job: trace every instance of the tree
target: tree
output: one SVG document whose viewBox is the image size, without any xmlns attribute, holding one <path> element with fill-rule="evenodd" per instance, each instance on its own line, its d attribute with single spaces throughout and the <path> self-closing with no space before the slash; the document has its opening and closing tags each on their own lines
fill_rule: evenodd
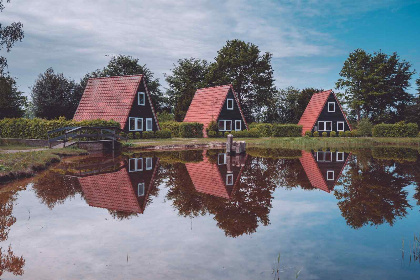
<svg viewBox="0 0 420 280">
<path fill-rule="evenodd" d="M 174 108 L 175 121 L 183 121 L 184 118 L 193 98 L 195 93 L 198 88 L 206 87 L 207 85 L 205 78 L 209 71 L 209 65 L 207 61 L 193 58 L 183 59 L 178 60 L 178 65 L 174 65 L 174 69 L 172 69 L 172 75 L 166 76 L 166 81 L 170 87 L 167 91 L 167 95 L 169 99 L 169 103 L 170 107 Z"/>
<path fill-rule="evenodd" d="M 24 38 L 23 25 L 21 22 L 14 22 L 7 26 L 3 27 L 0 22 L 0 49 L 1 51 L 4 47 L 8 53 L 11 49 L 16 41 L 20 41 Z M 0 78 L 4 75 L 5 70 L 7 67 L 7 59 L 0 55 Z M 3 0 L 0 0 L 0 12 L 2 12 L 5 8 Z M 10 0 L 6 0 L 6 2 L 10 2 Z"/>
<path fill-rule="evenodd" d="M 370 54 L 361 49 L 357 49 L 349 55 L 340 73 L 341 78 L 337 81 L 336 86 L 339 89 L 345 89 L 344 97 L 347 104 L 351 110 L 350 114 L 356 117 L 359 122 L 361 118 L 369 118 L 373 123 L 386 122 L 397 122 L 403 120 L 407 107 L 412 100 L 412 96 L 406 91 L 410 85 L 409 81 L 415 72 L 410 70 L 411 64 L 405 60 L 401 60 L 397 53 L 390 55 L 385 54 L 380 51 Z"/>
<path fill-rule="evenodd" d="M 323 91 L 323 89 L 307 88 L 301 90 L 291 87 L 279 91 L 278 95 L 278 99 L 279 121 L 282 123 L 298 123 L 311 98 L 314 93 Z"/>
<path fill-rule="evenodd" d="M 55 73 L 52 68 L 48 68 L 44 73 L 39 75 L 34 85 L 31 90 L 31 95 L 34 108 L 34 116 L 49 119 L 57 118 L 63 116 L 69 119 L 73 118 L 73 117 L 83 93 L 82 87 L 73 80 L 68 79 L 61 73 Z"/>
<path fill-rule="evenodd" d="M 213 86 L 227 84 L 232 84 L 234 89 L 237 94 L 247 121 L 251 122 L 256 120 L 269 122 L 276 117 L 277 110 L 273 107 L 274 101 L 274 95 L 276 91 L 274 85 L 273 70 L 271 64 L 272 54 L 267 52 L 262 54 L 257 46 L 251 43 L 246 43 L 240 40 L 229 40 L 223 48 L 219 50 L 215 62 L 211 64 L 209 73 L 207 76 L 208 83 Z"/>
<path fill-rule="evenodd" d="M 92 77 L 108 77 L 113 76 L 132 75 L 136 75 L 140 74 L 144 75 L 148 90 L 150 92 L 153 104 L 156 110 L 160 112 L 164 109 L 166 101 L 160 89 L 160 84 L 159 79 L 154 79 L 154 74 L 144 65 L 139 65 L 139 59 L 130 56 L 124 55 L 119 55 L 112 57 L 107 66 L 102 69 L 98 69 L 90 73 L 86 74 L 84 78 L 82 78 L 81 83 L 82 89 L 84 90 L 87 84 L 88 79 Z"/>
<path fill-rule="evenodd" d="M 18 91 L 15 80 L 10 77 L 0 76 L 0 119 L 8 117 L 9 118 L 13 118 L 22 117 L 24 113 L 24 109 L 23 108 L 26 104 L 26 97 L 24 97 L 22 92 Z"/>
<path fill-rule="evenodd" d="M 417 123 L 420 127 L 420 79 L 419 77 L 416 81 L 417 89 L 417 97 L 415 98 L 413 98 L 413 102 L 407 109 L 405 121 L 410 122 Z"/>
</svg>

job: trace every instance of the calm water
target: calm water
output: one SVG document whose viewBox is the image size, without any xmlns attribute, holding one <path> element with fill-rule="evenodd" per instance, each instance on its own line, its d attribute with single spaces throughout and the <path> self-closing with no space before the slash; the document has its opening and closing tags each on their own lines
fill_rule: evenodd
<svg viewBox="0 0 420 280">
<path fill-rule="evenodd" d="M 402 279 L 420 279 L 420 262 L 418 256 L 420 245 L 420 166 L 418 150 L 412 149 L 378 148 L 371 150 L 343 151 L 307 151 L 250 149 L 246 156 L 229 157 L 219 150 L 129 154 L 117 156 L 93 156 L 69 159 L 32 179 L 3 186 L 0 190 L 0 247 L 0 279 L 297 279 Z"/>
</svg>

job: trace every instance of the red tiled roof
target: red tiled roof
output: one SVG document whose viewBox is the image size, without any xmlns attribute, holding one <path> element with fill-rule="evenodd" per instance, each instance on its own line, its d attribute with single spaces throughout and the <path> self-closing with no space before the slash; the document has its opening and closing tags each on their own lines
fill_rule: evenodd
<svg viewBox="0 0 420 280">
<path fill-rule="evenodd" d="M 149 92 L 148 91 L 142 75 L 128 75 L 126 76 L 121 76 L 94 78 L 89 79 L 83 95 L 73 119 L 77 121 L 100 119 L 107 120 L 113 120 L 119 122 L 122 129 L 124 129 L 139 86 L 142 80 L 143 80 L 149 102 L 150 102 L 153 112 L 155 113 Z M 156 115 L 155 117 L 156 123 L 157 123 Z"/>
<path fill-rule="evenodd" d="M 312 186 L 327 192 L 329 193 L 330 191 L 324 178 L 312 154 L 312 153 L 305 151 L 302 150 L 302 156 L 300 159 L 300 161 L 309 180 Z"/>
<path fill-rule="evenodd" d="M 233 94 L 240 110 L 243 120 L 248 130 L 248 126 L 246 122 L 242 111 L 240 105 L 239 100 L 236 94 L 233 89 L 232 85 L 223 85 L 221 86 L 211 87 L 199 89 L 197 90 L 191 103 L 184 119 L 184 122 L 198 122 L 204 124 L 203 133 L 207 138 L 206 129 L 212 120 L 218 121 L 217 120 L 227 96 L 229 89 L 232 89 Z"/>
<path fill-rule="evenodd" d="M 319 117 L 319 116 L 327 101 L 331 93 L 333 94 L 347 123 L 351 131 L 350 123 L 349 125 L 345 114 L 335 94 L 332 90 L 328 90 L 322 92 L 314 93 L 311 98 L 298 124 L 303 126 L 302 131 L 302 135 L 305 135 L 305 131 L 311 131 Z"/>
<path fill-rule="evenodd" d="M 104 208 L 108 209 L 133 213 L 140 213 L 142 212 L 138 204 L 138 202 L 128 174 L 126 169 L 123 168 L 116 172 L 108 173 L 78 178 L 86 200 L 90 206 Z"/>
<path fill-rule="evenodd" d="M 196 163 L 187 163 L 185 164 L 191 179 L 197 191 L 203 193 L 209 194 L 215 196 L 224 198 L 229 199 L 229 195 L 227 191 L 225 186 L 224 181 L 220 173 L 217 165 L 210 162 L 209 161 L 206 155 L 206 151 L 204 151 L 203 156 L 204 160 L 200 162 Z"/>
</svg>

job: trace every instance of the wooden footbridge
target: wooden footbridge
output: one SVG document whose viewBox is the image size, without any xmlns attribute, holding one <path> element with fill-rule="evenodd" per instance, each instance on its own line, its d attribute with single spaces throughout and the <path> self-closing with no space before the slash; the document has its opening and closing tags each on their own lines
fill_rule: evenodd
<svg viewBox="0 0 420 280">
<path fill-rule="evenodd" d="M 115 127 L 97 127 L 80 126 L 76 127 L 65 127 L 49 131 L 48 132 L 48 140 L 49 148 L 54 149 L 67 147 L 76 145 L 80 148 L 84 148 L 88 150 L 98 150 L 107 148 L 114 150 L 119 146 L 119 141 L 123 140 L 127 141 L 127 138 L 121 135 L 122 129 Z"/>
</svg>

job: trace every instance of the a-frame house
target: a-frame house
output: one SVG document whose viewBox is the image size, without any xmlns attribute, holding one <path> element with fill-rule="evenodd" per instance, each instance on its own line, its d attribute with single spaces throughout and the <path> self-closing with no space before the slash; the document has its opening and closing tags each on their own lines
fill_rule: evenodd
<svg viewBox="0 0 420 280">
<path fill-rule="evenodd" d="M 184 119 L 184 122 L 198 122 L 204 124 L 203 133 L 204 137 L 207 137 L 206 129 L 212 121 L 216 121 L 218 125 L 219 131 L 223 132 L 238 131 L 248 129 L 248 126 L 244 116 L 237 96 L 233 89 L 232 85 L 224 85 L 222 86 L 210 87 L 197 90 L 191 103 Z"/>
<path fill-rule="evenodd" d="M 348 131 L 352 129 L 341 106 L 335 94 L 332 90 L 323 91 L 323 92 L 314 93 L 303 114 L 298 124 L 303 126 L 302 131 L 303 136 L 307 130 L 313 132 L 317 131 L 321 134 L 322 132 L 326 132 L 329 134 L 332 130 L 338 133 L 341 131 Z"/>
<path fill-rule="evenodd" d="M 122 76 L 91 78 L 89 79 L 81 100 L 74 116 L 73 120 L 77 121 L 101 119 L 104 120 L 113 120 L 120 123 L 121 128 L 127 132 L 155 131 L 160 129 L 155 109 L 152 103 L 152 99 L 147 87 L 144 75 L 128 75 Z"/>
</svg>

